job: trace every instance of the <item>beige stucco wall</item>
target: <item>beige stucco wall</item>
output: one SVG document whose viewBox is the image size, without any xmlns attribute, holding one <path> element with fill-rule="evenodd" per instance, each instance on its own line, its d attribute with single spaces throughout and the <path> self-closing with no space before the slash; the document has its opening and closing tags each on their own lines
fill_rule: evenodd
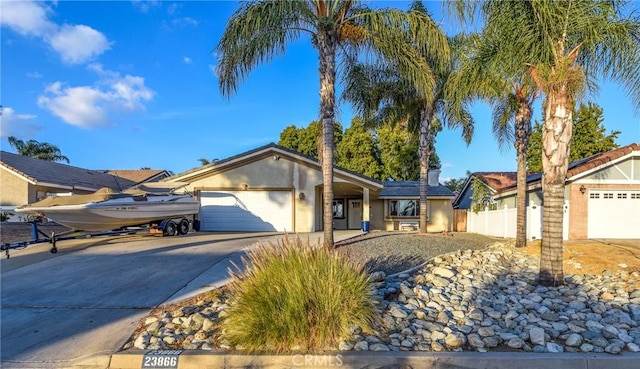
<svg viewBox="0 0 640 369">
<path fill-rule="evenodd" d="M 7 206 L 16 206 L 23 205 L 28 203 L 28 182 L 21 178 L 9 172 L 4 169 L 0 169 L 0 205 Z"/>
<path fill-rule="evenodd" d="M 24 179 L 6 170 L 0 169 L 0 205 L 5 206 L 19 206 L 33 203 L 42 199 L 48 194 L 73 192 L 75 194 L 82 194 L 91 193 L 91 191 L 72 190 L 64 188 L 48 186 L 35 185 L 28 182 Z"/>
<path fill-rule="evenodd" d="M 453 209 L 450 199 L 428 199 L 428 208 L 429 212 L 427 226 L 427 232 L 435 232 L 452 231 L 453 223 Z M 399 223 L 405 221 L 418 222 L 419 218 L 417 217 L 391 217 L 387 215 L 387 201 L 380 200 L 385 214 L 384 221 L 384 226 L 380 229 L 389 230 L 399 230 Z"/>
</svg>

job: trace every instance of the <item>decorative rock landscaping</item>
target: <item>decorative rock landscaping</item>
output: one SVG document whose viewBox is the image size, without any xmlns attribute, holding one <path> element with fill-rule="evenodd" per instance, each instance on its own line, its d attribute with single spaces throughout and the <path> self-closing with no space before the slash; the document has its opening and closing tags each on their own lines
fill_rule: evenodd
<svg viewBox="0 0 640 369">
<path fill-rule="evenodd" d="M 640 352 L 640 272 L 636 270 L 604 271 L 600 276 L 582 275 L 566 275 L 563 287 L 543 287 L 536 284 L 540 258 L 527 255 L 509 245 L 497 243 L 483 250 L 459 251 L 436 257 L 415 272 L 386 276 L 382 271 L 371 274 L 372 285 L 380 318 L 374 332 L 363 332 L 362 327 L 352 327 L 350 336 L 334 348 L 343 351 L 482 351 L 573 352 L 586 352 L 618 354 L 623 351 Z M 124 348 L 147 349 L 181 348 L 186 349 L 219 350 L 242 349 L 229 347 L 216 331 L 216 321 L 225 315 L 227 296 L 223 295 L 148 317 Z"/>
</svg>

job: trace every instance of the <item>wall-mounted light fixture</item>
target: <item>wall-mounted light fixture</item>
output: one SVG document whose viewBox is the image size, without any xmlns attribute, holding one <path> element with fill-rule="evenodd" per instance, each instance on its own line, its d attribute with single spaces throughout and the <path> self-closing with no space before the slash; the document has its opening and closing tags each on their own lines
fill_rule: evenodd
<svg viewBox="0 0 640 369">
<path fill-rule="evenodd" d="M 247 190 L 248 188 L 248 184 L 244 183 L 242 183 L 241 186 L 242 189 Z"/>
<path fill-rule="evenodd" d="M 280 158 L 280 156 L 278 155 L 274 155 L 273 158 L 274 160 L 278 161 Z"/>
<path fill-rule="evenodd" d="M 581 185 L 579 189 L 579 190 L 581 194 L 585 194 L 587 189 L 586 188 L 584 185 Z"/>
<path fill-rule="evenodd" d="M 305 200 L 306 196 L 304 192 L 300 192 L 299 195 L 299 199 L 301 200 Z"/>
</svg>

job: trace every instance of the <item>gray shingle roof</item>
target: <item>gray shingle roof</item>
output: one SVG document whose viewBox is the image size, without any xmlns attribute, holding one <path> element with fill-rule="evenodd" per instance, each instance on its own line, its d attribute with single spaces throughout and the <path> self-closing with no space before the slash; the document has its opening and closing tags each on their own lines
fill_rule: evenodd
<svg viewBox="0 0 640 369">
<path fill-rule="evenodd" d="M 10 170 L 29 179 L 33 182 L 47 183 L 53 185 L 58 185 L 64 187 L 76 187 L 88 190 L 96 190 L 102 187 L 106 187 L 120 191 L 136 184 L 129 180 L 99 171 L 81 168 L 59 163 L 32 158 L 3 151 L 0 151 L 0 164 Z"/>
<path fill-rule="evenodd" d="M 385 181 L 383 184 L 383 188 L 378 198 L 406 198 L 419 197 L 419 181 Z M 442 185 L 436 186 L 428 186 L 427 193 L 427 197 L 449 197 L 453 198 L 454 194 L 446 187 Z"/>
</svg>

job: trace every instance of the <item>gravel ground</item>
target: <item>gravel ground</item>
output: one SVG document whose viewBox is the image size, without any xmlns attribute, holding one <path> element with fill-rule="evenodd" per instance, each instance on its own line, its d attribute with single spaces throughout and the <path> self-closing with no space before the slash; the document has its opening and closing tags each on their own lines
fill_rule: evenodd
<svg viewBox="0 0 640 369">
<path fill-rule="evenodd" d="M 498 239 L 476 234 L 463 233 L 431 234 L 424 235 L 412 232 L 396 232 L 374 231 L 365 235 L 350 239 L 337 244 L 337 252 L 344 255 L 359 264 L 363 264 L 370 272 L 383 271 L 387 275 L 403 271 L 421 264 L 437 256 L 459 250 L 472 250 L 483 249 L 487 246 L 495 243 Z"/>
</svg>

